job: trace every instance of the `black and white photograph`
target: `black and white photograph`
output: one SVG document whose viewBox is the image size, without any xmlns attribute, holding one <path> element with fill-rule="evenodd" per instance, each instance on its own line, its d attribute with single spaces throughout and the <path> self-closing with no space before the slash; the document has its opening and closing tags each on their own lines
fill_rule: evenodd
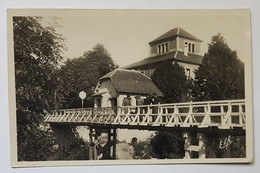
<svg viewBox="0 0 260 173">
<path fill-rule="evenodd" d="M 251 37 L 251 18 L 249 9 L 188 10 L 166 10 L 86 9 L 9 9 L 7 13 L 8 31 L 8 58 L 9 102 L 11 146 L 11 167 L 46 166 L 132 164 L 220 163 L 253 163 L 253 131 Z"/>
</svg>

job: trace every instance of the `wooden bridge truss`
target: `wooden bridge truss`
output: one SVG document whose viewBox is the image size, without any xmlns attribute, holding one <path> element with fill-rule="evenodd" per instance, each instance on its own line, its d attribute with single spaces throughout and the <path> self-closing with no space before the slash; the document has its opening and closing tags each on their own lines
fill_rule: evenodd
<svg viewBox="0 0 260 173">
<path fill-rule="evenodd" d="M 110 129 L 108 136 L 110 135 L 111 129 L 114 129 L 113 136 L 113 158 L 115 158 L 115 144 L 116 128 L 138 129 L 157 130 L 167 128 L 169 129 L 176 128 L 182 129 L 184 133 L 186 154 L 185 155 L 185 159 L 190 157 L 190 151 L 198 151 L 200 158 L 205 158 L 204 133 L 211 129 L 215 129 L 215 131 L 228 131 L 232 132 L 233 129 L 239 129 L 239 131 L 243 133 L 246 127 L 246 121 L 245 100 L 226 100 L 224 101 L 192 102 L 152 105 L 132 106 L 108 108 L 89 108 L 67 109 L 53 110 L 46 114 L 45 121 L 52 124 L 64 124 L 85 125 L 91 127 L 91 129 L 96 128 L 103 128 Z M 192 131 L 195 127 L 198 132 L 199 146 L 192 146 L 189 144 L 191 139 L 188 130 Z M 94 160 L 97 157 L 91 156 Z M 92 136 L 92 130 L 89 135 Z M 111 140 L 110 136 L 108 140 Z"/>
</svg>

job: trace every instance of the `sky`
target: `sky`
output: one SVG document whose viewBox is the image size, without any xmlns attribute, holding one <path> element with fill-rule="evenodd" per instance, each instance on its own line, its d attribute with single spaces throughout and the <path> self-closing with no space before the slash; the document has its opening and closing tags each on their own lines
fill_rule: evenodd
<svg viewBox="0 0 260 173">
<path fill-rule="evenodd" d="M 236 50 L 240 59 L 243 61 L 251 57 L 251 37 L 249 11 L 243 10 L 156 10 L 69 10 L 61 11 L 56 10 L 48 11 L 44 10 L 37 13 L 37 15 L 41 15 L 47 19 L 54 16 L 58 17 L 58 22 L 61 27 L 57 28 L 57 32 L 61 34 L 66 38 L 65 43 L 69 50 L 63 54 L 68 58 L 76 58 L 82 56 L 84 52 L 92 49 L 95 45 L 99 43 L 103 44 L 110 54 L 113 60 L 120 66 L 124 66 L 149 57 L 150 48 L 148 43 L 159 36 L 176 27 L 180 27 L 203 41 L 201 45 L 201 56 L 206 52 L 212 36 L 221 33 L 224 37 L 232 50 Z"/>
</svg>

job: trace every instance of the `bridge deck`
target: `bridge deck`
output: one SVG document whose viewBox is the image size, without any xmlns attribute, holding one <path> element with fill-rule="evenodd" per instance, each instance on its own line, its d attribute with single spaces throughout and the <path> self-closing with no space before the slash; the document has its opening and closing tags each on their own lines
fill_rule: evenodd
<svg viewBox="0 0 260 173">
<path fill-rule="evenodd" d="M 187 128 L 194 127 L 200 129 L 210 128 L 215 129 L 245 129 L 246 123 L 245 100 L 227 100 L 223 101 L 195 102 L 152 105 L 133 106 L 108 108 L 93 108 L 63 109 L 50 111 L 45 117 L 45 121 L 49 123 L 61 124 L 68 123 L 78 125 L 83 125 L 107 127 L 111 127 L 135 129 L 148 129 L 173 128 Z"/>
</svg>

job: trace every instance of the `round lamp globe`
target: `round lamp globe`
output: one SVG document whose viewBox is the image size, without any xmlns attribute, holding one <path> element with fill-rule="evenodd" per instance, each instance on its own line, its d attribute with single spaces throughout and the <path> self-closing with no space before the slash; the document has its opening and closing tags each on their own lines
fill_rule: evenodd
<svg viewBox="0 0 260 173">
<path fill-rule="evenodd" d="M 86 97 L 86 93 L 83 91 L 82 90 L 79 94 L 79 96 L 81 99 L 85 99 Z"/>
</svg>

